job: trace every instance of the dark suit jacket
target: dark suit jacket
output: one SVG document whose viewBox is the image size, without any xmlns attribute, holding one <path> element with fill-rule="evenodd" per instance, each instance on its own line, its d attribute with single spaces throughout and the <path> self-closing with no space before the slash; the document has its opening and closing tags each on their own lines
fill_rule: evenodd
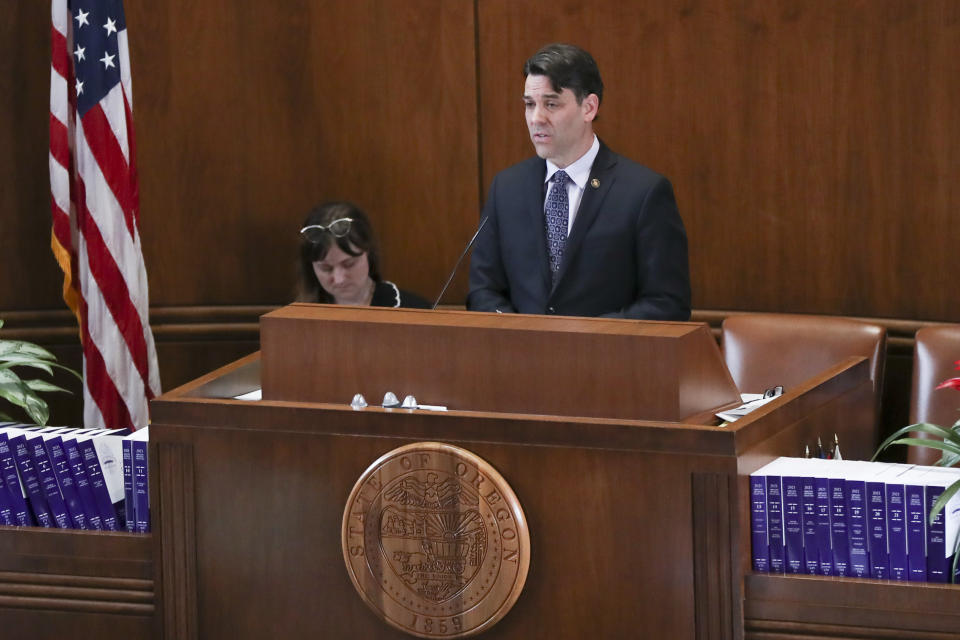
<svg viewBox="0 0 960 640">
<path fill-rule="evenodd" d="M 471 259 L 469 292 L 466 307 L 471 310 L 666 320 L 688 320 L 690 315 L 690 287 L 686 236 L 669 180 L 653 171 L 611 151 L 602 142 L 564 250 L 556 285 L 551 287 L 543 210 L 546 162 L 536 156 L 504 170 L 495 177 L 483 212 L 489 219 L 477 238 Z"/>
</svg>

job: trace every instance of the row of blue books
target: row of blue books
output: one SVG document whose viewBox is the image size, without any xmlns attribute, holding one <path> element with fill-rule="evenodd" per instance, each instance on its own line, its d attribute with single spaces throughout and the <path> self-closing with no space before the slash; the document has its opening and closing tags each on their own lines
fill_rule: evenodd
<svg viewBox="0 0 960 640">
<path fill-rule="evenodd" d="M 59 427 L 42 427 L 13 423 L 0 423 L 0 525 L 131 532 L 144 533 L 150 531 L 148 460 L 148 427 L 137 431 Z"/>
<path fill-rule="evenodd" d="M 931 508 L 947 487 L 960 478 L 960 469 L 903 464 L 795 458 L 778 458 L 750 475 L 752 566 L 758 572 L 858 577 L 923 582 L 949 582 L 954 550 L 960 525 L 960 493 L 954 496 L 931 523 Z"/>
</svg>

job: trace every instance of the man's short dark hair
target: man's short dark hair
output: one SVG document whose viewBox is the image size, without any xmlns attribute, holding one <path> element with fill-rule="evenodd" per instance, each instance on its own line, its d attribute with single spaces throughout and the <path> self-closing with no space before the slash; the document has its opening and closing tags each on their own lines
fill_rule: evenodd
<svg viewBox="0 0 960 640">
<path fill-rule="evenodd" d="M 597 95 L 598 102 L 602 102 L 603 84 L 597 64 L 590 53 L 577 46 L 563 43 L 553 43 L 543 47 L 525 62 L 523 69 L 524 76 L 535 75 L 543 75 L 550 79 L 553 90 L 559 93 L 566 88 L 570 89 L 575 95 L 578 103 L 582 103 L 583 99 L 592 93 Z"/>
</svg>

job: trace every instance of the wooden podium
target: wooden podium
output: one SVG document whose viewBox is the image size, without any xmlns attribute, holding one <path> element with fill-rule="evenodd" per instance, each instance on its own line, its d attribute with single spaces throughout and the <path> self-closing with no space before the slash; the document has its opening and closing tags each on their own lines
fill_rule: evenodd
<svg viewBox="0 0 960 640">
<path fill-rule="evenodd" d="M 851 436 L 868 421 L 871 398 L 866 362 L 857 358 L 833 368 L 731 426 L 718 427 L 712 411 L 739 398 L 707 326 L 695 324 L 292 305 L 261 318 L 261 354 L 255 354 L 155 400 L 151 438 L 159 635 L 171 639 L 249 639 L 269 637 L 401 638 L 412 637 L 385 624 L 364 604 L 348 578 L 341 549 L 341 518 L 352 486 L 376 458 L 404 444 L 436 440 L 465 448 L 489 462 L 514 489 L 529 522 L 531 553 L 527 583 L 514 607 L 484 638 L 743 638 L 743 576 L 750 568 L 745 475 L 778 455 L 799 455 L 804 444 L 838 432 L 848 456 L 866 456 Z M 451 408 L 444 412 L 349 407 L 353 393 L 361 392 L 376 405 L 385 390 Z M 231 397 L 262 385 L 263 401 L 244 402 Z"/>
<path fill-rule="evenodd" d="M 734 393 L 712 338 L 704 325 L 297 306 L 263 317 L 262 353 L 254 354 L 162 396 L 153 405 L 151 464 L 152 535 L 0 527 L 0 628 L 2 637 L 114 639 L 410 638 L 379 619 L 353 588 L 341 551 L 341 518 L 353 485 L 376 458 L 405 444 L 436 440 L 475 452 L 500 472 L 521 502 L 530 531 L 530 563 L 525 586 L 512 609 L 481 638 L 609 638 L 774 640 L 791 638 L 944 640 L 959 637 L 960 590 L 952 585 L 756 574 L 750 572 L 748 474 L 778 455 L 799 455 L 802 445 L 838 433 L 847 458 L 865 458 L 871 453 L 853 434 L 869 426 L 871 394 L 866 360 L 852 359 L 821 373 L 729 427 L 716 427 L 709 404 L 723 404 Z M 384 389 L 452 408 L 445 413 L 368 408 L 354 412 L 346 403 L 359 390 L 375 403 Z M 234 401 L 233 396 L 263 386 L 265 401 Z"/>
</svg>

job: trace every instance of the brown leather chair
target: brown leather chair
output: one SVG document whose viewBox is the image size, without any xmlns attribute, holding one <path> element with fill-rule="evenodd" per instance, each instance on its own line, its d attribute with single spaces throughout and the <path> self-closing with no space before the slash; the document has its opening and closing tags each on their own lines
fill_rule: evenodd
<svg viewBox="0 0 960 640">
<path fill-rule="evenodd" d="M 870 377 L 874 388 L 874 433 L 869 434 L 871 451 L 878 443 L 880 404 L 886 349 L 886 330 L 882 326 L 841 317 L 788 314 L 757 314 L 732 315 L 723 321 L 721 341 L 724 358 L 734 380 L 741 392 L 760 393 L 779 384 L 787 390 L 851 356 L 862 356 L 869 360 Z"/>
<path fill-rule="evenodd" d="M 937 390 L 936 386 L 947 379 L 960 376 L 960 372 L 954 368 L 956 360 L 960 360 L 960 325 L 945 325 L 920 329 L 916 334 L 913 365 L 913 376 L 910 411 L 910 424 L 927 422 L 946 427 L 952 426 L 960 417 L 960 392 L 948 389 Z M 920 447 L 909 447 L 907 456 L 908 462 L 918 464 L 932 464 L 940 458 L 941 452 L 935 449 Z M 915 437 L 931 437 L 922 433 L 914 433 Z"/>
</svg>

